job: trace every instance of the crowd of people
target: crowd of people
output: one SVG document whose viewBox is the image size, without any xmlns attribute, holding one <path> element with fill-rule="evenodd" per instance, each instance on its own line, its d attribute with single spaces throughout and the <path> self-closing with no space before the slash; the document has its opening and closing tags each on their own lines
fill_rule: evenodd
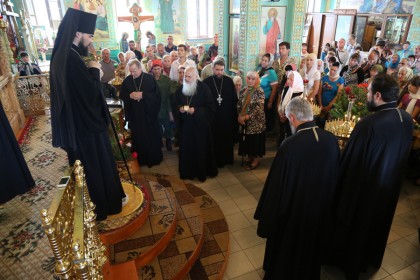
<svg viewBox="0 0 420 280">
<path fill-rule="evenodd" d="M 415 93 L 408 91 L 409 81 L 418 73 L 420 66 L 420 46 L 416 46 L 416 54 L 411 50 L 409 42 L 405 42 L 401 51 L 393 52 L 387 48 L 385 41 L 379 39 L 374 47 L 366 54 L 355 40 L 355 36 L 350 34 L 347 41 L 342 37 L 339 41 L 325 45 L 319 59 L 314 53 L 307 53 L 307 44 L 302 44 L 301 64 L 297 67 L 296 61 L 289 56 L 290 46 L 288 42 L 279 43 L 279 53 L 274 55 L 269 53 L 263 55 L 256 71 L 259 78 L 259 86 L 264 93 L 264 108 L 265 134 L 269 136 L 275 135 L 279 144 L 287 137 L 291 135 L 290 125 L 285 117 L 284 110 L 288 102 L 293 98 L 302 94 L 304 80 L 306 88 L 306 97 L 321 106 L 322 110 L 316 121 L 317 125 L 323 128 L 326 120 L 330 118 L 329 112 L 333 107 L 343 88 L 349 85 L 371 82 L 374 76 L 384 73 L 397 79 L 400 89 L 400 96 L 397 102 L 401 108 L 407 109 L 406 102 L 402 104 L 403 96 L 407 95 L 404 100 L 415 98 Z M 120 61 L 116 73 L 123 81 L 129 74 L 127 62 L 135 57 L 141 62 L 141 68 L 143 72 L 152 73 L 153 61 L 158 60 L 162 63 L 161 71 L 163 76 L 168 76 L 173 84 L 171 93 L 166 99 L 174 96 L 176 87 L 184 82 L 179 77 L 179 72 L 190 66 L 197 69 L 198 77 L 203 81 L 207 78 L 214 75 L 214 61 L 224 59 L 217 56 L 218 34 L 214 35 L 214 44 L 206 51 L 205 45 L 190 46 L 186 44 L 174 45 L 173 36 L 168 35 L 166 46 L 162 43 L 147 45 L 144 55 L 137 49 L 134 41 L 127 42 L 127 34 L 123 34 L 121 46 L 127 46 L 127 52 L 120 52 L 118 56 Z M 240 85 L 236 90 L 238 99 L 243 86 L 241 75 L 236 75 L 234 85 Z M 415 120 L 419 117 L 418 111 L 411 107 L 407 107 Z M 108 83 L 110 75 L 103 75 L 103 82 Z M 245 131 L 237 120 L 239 134 Z M 172 98 L 172 109 L 176 110 L 175 98 Z M 167 148 L 171 149 L 172 140 L 167 140 Z M 253 162 L 251 169 L 258 166 L 257 160 Z M 179 118 L 172 118 L 170 123 L 175 123 Z M 252 160 L 256 155 L 251 155 L 246 161 Z M 162 126 L 163 133 L 169 129 L 167 124 L 166 129 Z M 175 129 L 175 144 L 177 144 L 177 133 Z M 104 49 L 105 54 L 104 61 L 107 61 L 106 54 L 108 50 Z M 292 69 L 285 71 L 288 64 Z M 213 90 L 217 96 L 217 86 Z M 111 68 L 108 73 L 113 74 Z M 238 136 L 235 138 L 246 139 Z M 209 87 L 214 83 L 208 83 Z M 260 156 L 264 154 L 263 149 Z"/>
<path fill-rule="evenodd" d="M 265 153 L 266 137 L 275 136 L 279 145 L 255 213 L 258 224 L 258 235 L 268 239 L 264 263 L 265 279 L 276 279 L 279 272 L 288 279 L 318 279 L 321 265 L 335 265 L 344 271 L 348 279 L 358 279 L 360 273 L 368 268 L 379 269 L 381 264 L 411 145 L 413 120 L 418 120 L 420 109 L 420 45 L 411 53 L 409 42 L 405 42 L 401 51 L 389 50 L 382 39 L 366 54 L 352 35 L 335 43 L 326 44 L 319 59 L 315 53 L 308 53 L 306 44 L 302 44 L 301 64 L 297 67 L 296 61 L 289 56 L 291 45 L 287 42 L 279 43 L 279 54 L 264 53 L 256 70 L 246 73 L 244 83 L 239 73 L 232 78 L 225 74 L 225 60 L 217 54 L 218 37 L 215 35 L 213 44 L 206 53 L 204 45 L 190 46 L 186 44 L 173 45 L 173 36 L 168 36 L 166 45 L 148 45 L 142 59 L 121 60 L 119 68 L 129 68 L 129 74 L 125 70 L 121 97 L 124 101 L 126 117 L 133 135 L 133 146 L 139 154 L 139 164 L 158 165 L 162 159 L 162 136 L 166 141 L 166 149 L 172 150 L 171 136 L 179 145 L 179 172 L 182 179 L 196 179 L 203 181 L 218 174 L 218 168 L 234 163 L 234 146 L 238 141 L 238 155 L 242 157 L 242 163 L 247 170 L 256 169 Z M 357 124 L 344 150 L 341 154 L 336 138 L 323 129 L 333 107 L 345 86 L 368 83 L 367 108 L 373 113 Z M 318 103 L 322 113 L 314 119 L 310 102 Z M 156 79 L 147 78 L 145 73 L 151 73 Z M 132 112 L 135 107 L 138 115 L 133 119 Z M 323 168 L 314 168 L 321 161 Z M 145 123 L 137 128 L 135 122 Z M 144 142 L 137 142 L 138 134 Z M 157 112 L 158 104 L 162 113 Z"/>
<path fill-rule="evenodd" d="M 265 279 L 319 279 L 321 265 L 335 265 L 344 271 L 348 279 L 358 279 L 360 273 L 371 267 L 377 270 L 381 264 L 404 173 L 404 168 L 409 156 L 413 132 L 413 119 L 417 120 L 420 110 L 420 79 L 418 75 L 420 66 L 420 46 L 416 47 L 414 64 L 409 59 L 411 54 L 408 41 L 401 52 L 390 53 L 383 41 L 378 41 L 365 59 L 352 34 L 347 45 L 345 39 L 340 39 L 335 49 L 325 47 L 320 60 L 303 46 L 301 67 L 297 68 L 295 59 L 289 57 L 290 43 L 280 42 L 278 54 L 264 54 L 257 69 L 248 71 L 243 82 L 239 74 L 232 78 L 225 74 L 226 61 L 218 55 L 218 35 L 214 35 L 214 42 L 206 52 L 203 44 L 193 48 L 185 44 L 174 45 L 172 36 L 168 36 L 166 45 L 161 43 L 148 45 L 145 53 L 140 52 L 133 41 L 125 42 L 128 35 L 123 35 L 117 68 L 113 69 L 108 49 L 102 49 L 102 62 L 91 61 L 87 66 L 83 60 L 92 41 L 96 16 L 69 8 L 60 26 L 51 61 L 51 121 L 54 146 L 63 148 L 67 152 L 70 166 L 76 159 L 81 159 L 85 167 L 87 183 L 99 220 L 120 212 L 127 199 L 118 177 L 107 131 L 110 119 L 104 100 L 103 86 L 116 76 L 121 76 L 122 82 L 119 98 L 124 102 L 125 119 L 132 136 L 132 148 L 138 155 L 138 164 L 151 166 L 160 164 L 163 159 L 162 146 L 171 151 L 174 145 L 179 145 L 179 178 L 204 180 L 218 175 L 218 168 L 234 163 L 234 146 L 238 141 L 238 155 L 242 156 L 244 168 L 251 170 L 256 169 L 265 153 L 266 135 L 277 135 L 279 147 L 270 169 L 254 216 L 258 221 L 257 235 L 268 239 L 264 260 Z M 317 102 L 322 108 L 322 119 L 326 119 L 343 87 L 364 81 L 368 82 L 367 107 L 372 113 L 357 123 L 341 154 L 335 136 L 322 129 L 322 121 L 314 118 L 310 102 Z M 157 38 L 148 34 L 152 43 Z"/>
</svg>

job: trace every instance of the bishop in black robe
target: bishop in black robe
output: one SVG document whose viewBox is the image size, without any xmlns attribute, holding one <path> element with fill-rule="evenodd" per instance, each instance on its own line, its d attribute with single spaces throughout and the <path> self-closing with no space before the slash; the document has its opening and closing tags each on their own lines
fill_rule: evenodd
<svg viewBox="0 0 420 280">
<path fill-rule="evenodd" d="M 176 93 L 176 100 L 179 107 L 187 105 L 195 110 L 193 114 L 185 113 L 180 113 L 179 134 L 179 170 L 181 179 L 192 179 L 196 177 L 201 181 L 205 181 L 207 176 L 212 177 L 217 176 L 218 173 L 214 151 L 212 131 L 211 132 L 212 121 L 217 106 L 214 101 L 211 93 L 207 85 L 200 81 L 197 81 L 197 86 L 196 93 L 191 97 L 185 96 L 182 91 L 184 86 L 181 86 Z"/>
<path fill-rule="evenodd" d="M 295 134 L 284 140 L 278 149 L 265 183 L 254 217 L 258 222 L 257 234 L 267 240 L 263 267 L 265 271 L 265 279 L 276 279 L 301 280 L 320 279 L 321 253 L 324 243 L 324 236 L 329 230 L 329 218 L 337 179 L 339 157 L 340 153 L 336 137 L 330 133 L 317 127 L 313 121 L 303 123 L 298 126 Z"/>
<path fill-rule="evenodd" d="M 402 110 L 396 108 L 396 102 L 382 105 L 375 108 L 375 113 L 364 118 L 356 125 L 345 147 L 340 161 L 339 190 L 334 212 L 337 223 L 333 232 L 331 247 L 332 252 L 329 262 L 338 266 L 345 271 L 348 279 L 357 279 L 360 272 L 364 271 L 370 266 L 376 270 L 380 268 L 399 195 L 405 169 L 408 158 L 413 132 L 413 122 L 409 114 Z"/>
<path fill-rule="evenodd" d="M 91 199 L 96 206 L 95 210 L 98 220 L 103 220 L 109 215 L 120 213 L 122 208 L 122 200 L 125 196 L 116 167 L 108 132 L 110 121 L 109 112 L 101 89 L 99 65 L 88 68 L 82 58 L 86 53 L 89 42 L 93 38 L 88 34 L 93 34 L 97 16 L 70 8 L 69 8 L 59 27 L 52 55 L 50 72 L 51 94 L 51 109 L 52 139 L 54 147 L 60 147 L 67 152 L 70 165 L 77 159 L 81 160 L 86 176 L 87 185 Z M 72 44 L 76 39 L 80 40 L 78 45 Z"/>
<path fill-rule="evenodd" d="M 213 75 L 202 81 L 209 87 L 216 105 L 216 110 L 212 124 L 212 130 L 217 166 L 221 168 L 228 164 L 233 164 L 234 160 L 234 147 L 235 139 L 237 139 L 238 126 L 237 117 L 237 110 L 236 108 L 238 100 L 235 87 L 233 81 L 230 77 L 223 75 L 220 77 Z"/>
<path fill-rule="evenodd" d="M 7 117 L 0 101 L 0 177 L 1 186 L 0 189 L 0 204 L 7 202 L 17 195 L 22 194 L 30 190 L 35 184 L 21 151 Z"/>
<path fill-rule="evenodd" d="M 131 130 L 133 148 L 138 154 L 137 159 L 140 165 L 146 165 L 149 167 L 160 164 L 163 158 L 161 147 L 162 142 L 160 126 L 158 116 L 161 104 L 161 96 L 156 81 L 152 75 L 142 72 L 140 67 L 141 74 L 136 78 L 131 75 L 127 76 L 122 83 L 120 96 L 124 103 L 125 118 Z M 138 91 L 142 92 L 142 99 L 138 100 L 130 99 L 130 93 Z"/>
</svg>

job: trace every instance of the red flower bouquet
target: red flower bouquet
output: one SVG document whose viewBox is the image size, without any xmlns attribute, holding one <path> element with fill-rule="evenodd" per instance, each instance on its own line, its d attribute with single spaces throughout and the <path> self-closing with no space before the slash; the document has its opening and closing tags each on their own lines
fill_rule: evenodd
<svg viewBox="0 0 420 280">
<path fill-rule="evenodd" d="M 348 105 L 350 100 L 354 102 L 351 111 L 351 115 L 358 119 L 369 114 L 366 104 L 367 98 L 367 91 L 368 93 L 367 87 L 368 85 L 364 83 L 364 84 L 346 86 L 342 91 L 338 93 L 339 95 L 335 104 L 333 108 L 330 112 L 333 118 L 338 119 L 344 119 L 347 111 Z"/>
</svg>

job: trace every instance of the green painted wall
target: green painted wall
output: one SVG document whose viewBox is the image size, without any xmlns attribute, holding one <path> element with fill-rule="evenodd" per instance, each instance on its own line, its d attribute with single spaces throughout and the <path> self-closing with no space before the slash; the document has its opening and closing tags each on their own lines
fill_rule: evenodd
<svg viewBox="0 0 420 280">
<path fill-rule="evenodd" d="M 420 45 L 420 1 L 417 0 L 414 9 L 413 16 L 408 36 L 408 40 L 411 42 L 412 50 L 414 50 L 416 45 Z"/>
</svg>

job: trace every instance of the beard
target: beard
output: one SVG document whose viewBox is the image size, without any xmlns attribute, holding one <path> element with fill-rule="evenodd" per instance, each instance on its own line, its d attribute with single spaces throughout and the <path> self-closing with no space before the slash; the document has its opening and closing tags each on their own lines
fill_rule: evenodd
<svg viewBox="0 0 420 280">
<path fill-rule="evenodd" d="M 376 105 L 374 101 L 375 100 L 367 100 L 366 102 L 367 108 L 369 112 L 373 112 L 375 110 L 376 106 Z"/>
<path fill-rule="evenodd" d="M 184 78 L 182 92 L 185 96 L 192 96 L 196 93 L 197 87 L 197 81 L 193 81 L 190 83 L 186 82 Z"/>
<path fill-rule="evenodd" d="M 81 55 L 84 56 L 88 56 L 89 54 L 88 47 L 85 47 L 84 45 L 84 41 L 83 37 L 79 43 L 78 42 L 78 47 Z"/>
</svg>

